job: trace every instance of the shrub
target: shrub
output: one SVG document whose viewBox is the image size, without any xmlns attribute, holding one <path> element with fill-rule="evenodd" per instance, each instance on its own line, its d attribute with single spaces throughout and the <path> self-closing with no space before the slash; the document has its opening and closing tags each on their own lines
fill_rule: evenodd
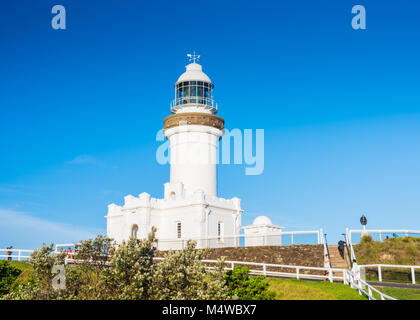
<svg viewBox="0 0 420 320">
<path fill-rule="evenodd" d="M 21 270 L 18 269 L 13 266 L 11 266 L 9 262 L 5 260 L 1 261 L 0 262 L 0 296 L 2 296 L 9 293 L 15 281 L 21 273 Z"/>
<path fill-rule="evenodd" d="M 273 300 L 276 294 L 268 290 L 269 284 L 263 276 L 257 276 L 249 277 L 250 270 L 246 267 L 242 266 L 235 266 L 233 270 L 228 271 L 225 277 L 227 287 L 229 288 L 229 294 L 231 297 L 235 297 L 242 300 Z"/>
<path fill-rule="evenodd" d="M 6 299 L 49 299 L 87 299 L 91 300 L 104 299 L 127 299 L 131 300 L 144 299 L 229 299 L 229 290 L 225 283 L 224 265 L 222 260 L 214 270 L 209 270 L 203 263 L 204 251 L 195 249 L 195 242 L 188 241 L 186 248 L 180 251 L 169 251 L 162 262 L 154 261 L 156 249 L 156 229 L 153 228 L 147 239 L 138 239 L 132 238 L 123 242 L 115 249 L 113 240 L 99 235 L 94 239 L 82 241 L 75 258 L 77 263 L 72 266 L 65 266 L 66 285 L 64 289 L 54 289 L 52 285 L 53 276 L 51 269 L 55 265 L 64 263 L 65 252 L 58 255 L 53 253 L 53 245 L 46 246 L 43 244 L 42 248 L 33 252 L 29 261 L 33 268 L 33 280 L 20 286 L 7 295 Z M 112 257 L 107 255 L 112 252 Z"/>
</svg>

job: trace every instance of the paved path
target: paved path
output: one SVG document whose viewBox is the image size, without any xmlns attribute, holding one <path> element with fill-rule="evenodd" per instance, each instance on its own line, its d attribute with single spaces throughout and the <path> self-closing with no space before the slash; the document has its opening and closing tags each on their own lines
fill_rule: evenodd
<svg viewBox="0 0 420 320">
<path fill-rule="evenodd" d="M 370 285 L 377 287 L 392 287 L 396 288 L 415 289 L 419 289 L 420 291 L 420 285 L 416 284 L 417 285 L 412 284 L 398 283 L 385 282 L 381 282 L 367 281 Z"/>
</svg>

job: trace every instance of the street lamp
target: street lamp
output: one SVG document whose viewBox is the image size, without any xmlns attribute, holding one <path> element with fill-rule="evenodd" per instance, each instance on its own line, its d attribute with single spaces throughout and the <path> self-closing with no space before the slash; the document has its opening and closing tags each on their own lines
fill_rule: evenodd
<svg viewBox="0 0 420 320">
<path fill-rule="evenodd" d="M 367 219 L 363 214 L 361 218 L 360 217 L 360 222 L 363 227 L 362 236 L 365 235 L 366 235 L 366 231 Z"/>
</svg>

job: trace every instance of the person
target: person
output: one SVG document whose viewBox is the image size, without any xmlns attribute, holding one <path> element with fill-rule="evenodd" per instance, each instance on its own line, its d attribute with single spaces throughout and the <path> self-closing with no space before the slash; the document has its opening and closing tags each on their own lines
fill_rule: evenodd
<svg viewBox="0 0 420 320">
<path fill-rule="evenodd" d="M 328 254 L 325 254 L 324 259 L 324 268 L 331 268 L 330 260 L 329 259 Z M 329 272 L 329 270 L 325 270 L 325 275 L 327 278 L 328 279 L 330 275 Z"/>
<path fill-rule="evenodd" d="M 67 251 L 68 257 L 70 259 L 74 258 L 73 257 L 73 252 L 70 247 L 69 247 Z"/>
<path fill-rule="evenodd" d="M 359 283 L 360 277 L 360 268 L 357 263 L 356 259 L 353 259 L 353 266 L 352 268 L 353 278 L 356 285 L 360 284 Z"/>
<path fill-rule="evenodd" d="M 9 261 L 13 260 L 12 259 L 12 250 L 10 250 L 14 247 L 13 246 L 9 246 L 11 247 L 6 248 L 6 259 Z"/>
<path fill-rule="evenodd" d="M 344 250 L 345 242 L 342 240 L 341 239 L 338 243 L 338 249 L 340 254 L 343 259 L 344 257 Z"/>
<path fill-rule="evenodd" d="M 389 240 L 389 235 L 388 237 L 387 235 L 385 240 Z"/>
</svg>

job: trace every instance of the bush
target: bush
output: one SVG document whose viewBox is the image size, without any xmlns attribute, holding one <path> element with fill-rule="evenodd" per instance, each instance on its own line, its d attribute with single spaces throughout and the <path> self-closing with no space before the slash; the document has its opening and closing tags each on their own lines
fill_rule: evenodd
<svg viewBox="0 0 420 320">
<path fill-rule="evenodd" d="M 75 259 L 77 263 L 72 266 L 65 266 L 65 273 L 66 284 L 65 289 L 54 289 L 52 285 L 53 274 L 51 270 L 54 265 L 63 265 L 65 253 L 57 255 L 52 252 L 53 245 L 45 246 L 31 254 L 29 261 L 33 268 L 33 280 L 20 286 L 8 294 L 4 299 L 35 299 L 40 300 L 63 299 L 106 300 L 117 299 L 121 300 L 176 299 L 229 299 L 228 288 L 225 284 L 225 274 L 223 260 L 219 264 L 215 270 L 209 270 L 202 262 L 205 252 L 201 250 L 195 250 L 195 243 L 191 241 L 187 242 L 186 249 L 179 251 L 169 251 L 162 262 L 154 260 L 156 249 L 156 229 L 153 228 L 147 239 L 139 239 L 131 238 L 116 247 L 112 240 L 99 235 L 94 239 L 82 241 Z"/>
<path fill-rule="evenodd" d="M 233 270 L 228 271 L 225 277 L 227 287 L 229 288 L 229 296 L 243 300 L 271 300 L 275 298 L 275 293 L 268 290 L 269 284 L 264 276 L 257 276 L 249 277 L 250 270 L 246 267 L 242 266 L 235 266 Z"/>
<path fill-rule="evenodd" d="M 15 281 L 21 273 L 21 270 L 12 266 L 11 266 L 9 262 L 5 260 L 1 261 L 0 262 L 0 297 L 9 293 Z"/>
</svg>

